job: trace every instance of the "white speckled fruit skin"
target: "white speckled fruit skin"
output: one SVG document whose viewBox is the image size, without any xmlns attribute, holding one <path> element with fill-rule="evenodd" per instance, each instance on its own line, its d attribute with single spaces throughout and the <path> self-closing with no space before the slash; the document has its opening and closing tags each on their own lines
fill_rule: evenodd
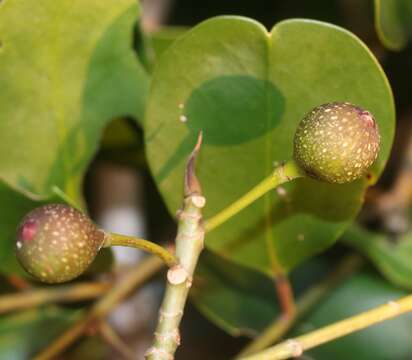
<svg viewBox="0 0 412 360">
<path fill-rule="evenodd" d="M 62 204 L 51 204 L 34 209 L 23 219 L 17 233 L 16 246 L 16 255 L 22 266 L 32 275 L 43 282 L 50 283 L 59 283 L 71 280 L 83 273 L 93 260 L 103 244 L 105 235 L 103 231 L 99 230 L 89 218 L 77 210 Z"/>
<path fill-rule="evenodd" d="M 298 126 L 294 140 L 294 157 L 296 162 L 311 176 L 330 183 L 344 183 L 351 182 L 362 177 L 377 158 L 380 145 L 380 138 L 378 126 L 371 113 L 347 102 L 343 103 L 336 102 L 322 105 L 315 108 L 305 116 Z"/>
</svg>

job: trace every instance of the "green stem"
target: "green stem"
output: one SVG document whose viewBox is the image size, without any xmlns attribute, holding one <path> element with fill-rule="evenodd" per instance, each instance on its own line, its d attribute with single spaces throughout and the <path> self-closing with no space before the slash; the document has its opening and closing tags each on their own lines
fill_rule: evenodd
<svg viewBox="0 0 412 360">
<path fill-rule="evenodd" d="M 205 226 L 205 231 L 210 232 L 225 222 L 268 192 L 285 183 L 301 177 L 306 177 L 305 172 L 292 160 L 275 168 L 272 173 L 253 188 L 233 203 L 206 221 Z M 292 289 L 286 276 L 283 272 L 279 265 L 274 268 L 276 274 L 275 279 L 275 283 L 276 289 L 283 313 L 285 317 L 292 318 L 295 311 L 295 307 Z"/>
<path fill-rule="evenodd" d="M 318 284 L 315 285 L 306 292 L 296 303 L 296 311 L 292 317 L 286 317 L 282 316 L 269 326 L 255 339 L 247 346 L 242 351 L 237 357 L 242 357 L 257 352 L 274 343 L 286 334 L 296 322 L 300 319 L 328 294 L 332 289 L 351 275 L 360 268 L 363 263 L 362 258 L 358 255 L 350 255 L 343 259 L 336 269 Z"/>
<path fill-rule="evenodd" d="M 305 177 L 306 175 L 292 159 L 286 163 L 276 168 L 271 174 L 243 196 L 211 218 L 206 220 L 205 229 L 206 232 L 210 232 L 248 206 L 261 197 L 269 191 L 274 189 L 280 185 L 300 177 Z"/>
<path fill-rule="evenodd" d="M 176 239 L 176 253 L 181 263 L 174 269 L 170 269 L 168 273 L 168 280 L 164 297 L 159 313 L 159 318 L 157 327 L 154 334 L 155 336 L 153 344 L 146 354 L 147 359 L 152 360 L 157 360 L 172 359 L 175 352 L 180 342 L 179 327 L 183 314 L 184 308 L 191 285 L 193 275 L 198 258 L 203 247 L 203 242 L 204 232 L 201 225 L 201 207 L 195 204 L 198 201 L 193 201 L 193 197 L 189 196 L 185 201 L 184 209 L 179 216 L 178 233 Z"/>
<path fill-rule="evenodd" d="M 104 247 L 117 246 L 122 246 L 131 247 L 143 250 L 157 256 L 163 260 L 166 265 L 170 268 L 178 264 L 178 260 L 175 255 L 171 253 L 165 248 L 154 243 L 150 241 L 142 239 L 124 235 L 113 233 L 107 233 L 106 236 Z"/>
<path fill-rule="evenodd" d="M 159 313 L 159 317 L 157 327 L 155 331 L 153 344 L 146 354 L 147 360 L 158 360 L 173 359 L 175 351 L 180 343 L 179 327 L 183 314 L 188 295 L 199 256 L 204 246 L 204 230 L 202 222 L 202 209 L 205 205 L 206 200 L 202 195 L 201 186 L 195 174 L 195 160 L 200 148 L 202 137 L 200 134 L 195 148 L 190 157 L 186 168 L 185 179 L 185 197 L 183 203 L 183 208 L 178 215 L 178 230 L 176 238 L 176 254 L 180 264 L 168 270 L 166 290 Z"/>
<path fill-rule="evenodd" d="M 279 360 L 293 358 L 301 356 L 304 351 L 363 329 L 389 319 L 394 318 L 408 312 L 412 312 L 412 294 L 396 301 L 391 301 L 386 304 L 360 314 L 335 323 L 301 336 L 281 342 L 281 343 L 252 356 L 241 358 L 244 360 Z"/>
</svg>

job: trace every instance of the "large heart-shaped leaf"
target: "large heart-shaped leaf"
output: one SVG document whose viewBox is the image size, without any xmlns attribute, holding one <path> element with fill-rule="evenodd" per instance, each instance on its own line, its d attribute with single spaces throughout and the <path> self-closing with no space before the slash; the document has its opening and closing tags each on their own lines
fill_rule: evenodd
<svg viewBox="0 0 412 360">
<path fill-rule="evenodd" d="M 293 136 L 298 122 L 313 106 L 332 101 L 349 101 L 372 111 L 378 121 L 382 137 L 381 153 L 370 174 L 376 178 L 380 173 L 388 156 L 393 138 L 394 110 L 391 92 L 386 78 L 376 60 L 361 41 L 345 30 L 325 23 L 305 20 L 291 20 L 278 23 L 270 33 L 260 24 L 250 19 L 238 17 L 218 17 L 200 24 L 175 41 L 162 56 L 155 70 L 144 124 L 149 162 L 155 178 L 171 212 L 175 212 L 181 204 L 184 163 L 195 142 L 198 132 L 203 129 L 204 139 L 198 170 L 207 200 L 206 217 L 213 215 L 236 200 L 269 174 L 277 162 L 291 159 Z M 313 180 L 301 179 L 287 185 L 282 196 L 272 193 L 261 199 L 216 230 L 207 235 L 207 246 L 230 259 L 272 275 L 274 269 L 289 270 L 305 258 L 331 245 L 355 215 L 361 205 L 366 184 L 363 180 L 346 185 L 329 185 Z"/>
<path fill-rule="evenodd" d="M 375 26 L 379 37 L 385 46 L 393 50 L 401 50 L 412 36 L 412 2 L 409 0 L 375 0 Z"/>
<path fill-rule="evenodd" d="M 17 0 L 0 2 L 0 86 L 0 178 L 14 188 L 32 197 L 45 197 L 51 194 L 52 187 L 56 186 L 73 198 L 78 198 L 80 184 L 86 167 L 97 147 L 101 131 L 108 120 L 120 115 L 130 115 L 137 118 L 142 116 L 148 83 L 147 75 L 132 48 L 133 31 L 139 12 L 136 0 L 119 0 L 97 1 L 41 0 L 33 2 Z"/>
</svg>

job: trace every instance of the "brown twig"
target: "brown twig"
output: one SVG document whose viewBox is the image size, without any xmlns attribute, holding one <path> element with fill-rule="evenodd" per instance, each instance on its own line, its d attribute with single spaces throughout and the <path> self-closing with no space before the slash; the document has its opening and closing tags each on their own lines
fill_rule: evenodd
<svg viewBox="0 0 412 360">
<path fill-rule="evenodd" d="M 11 275 L 7 276 L 7 280 L 12 286 L 18 290 L 26 290 L 32 288 L 32 285 L 25 279 L 18 275 L 14 274 L 9 274 Z"/>
<path fill-rule="evenodd" d="M 91 299 L 98 297 L 106 293 L 111 287 L 111 283 L 95 282 L 90 282 L 88 283 L 78 283 L 71 285 L 66 285 L 50 288 L 38 289 L 34 289 L 22 292 L 16 294 L 4 295 L 0 297 L 0 314 L 23 309 L 54 302 L 72 302 Z"/>
<path fill-rule="evenodd" d="M 282 274 L 280 275 L 276 275 L 274 281 L 276 291 L 281 312 L 281 316 L 285 321 L 287 317 L 291 319 L 295 317 L 296 310 L 296 306 L 292 287 L 290 282 L 286 274 Z"/>
<path fill-rule="evenodd" d="M 87 329 L 90 326 L 98 320 L 103 318 L 119 303 L 130 294 L 131 291 L 144 283 L 161 269 L 164 264 L 160 259 L 154 256 L 150 256 L 145 259 L 135 268 L 128 273 L 116 283 L 110 291 L 91 308 L 89 312 L 52 343 L 44 350 L 36 356 L 34 360 L 42 360 L 53 359 L 79 338 Z"/>
<path fill-rule="evenodd" d="M 135 358 L 133 352 L 123 340 L 119 336 L 109 324 L 104 320 L 102 320 L 99 325 L 99 332 L 103 339 L 117 352 L 126 360 L 134 360 Z"/>
</svg>

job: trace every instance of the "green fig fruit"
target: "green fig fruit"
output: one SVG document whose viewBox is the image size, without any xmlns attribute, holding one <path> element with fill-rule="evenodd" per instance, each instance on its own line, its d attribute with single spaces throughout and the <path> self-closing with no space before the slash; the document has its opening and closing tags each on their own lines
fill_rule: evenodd
<svg viewBox="0 0 412 360">
<path fill-rule="evenodd" d="M 380 136 L 378 126 L 371 113 L 359 107 L 346 102 L 335 102 L 318 106 L 308 113 L 299 123 L 294 140 L 294 159 L 303 170 L 310 176 L 331 183 L 344 183 L 351 182 L 364 176 L 377 157 L 380 145 Z"/>
</svg>

